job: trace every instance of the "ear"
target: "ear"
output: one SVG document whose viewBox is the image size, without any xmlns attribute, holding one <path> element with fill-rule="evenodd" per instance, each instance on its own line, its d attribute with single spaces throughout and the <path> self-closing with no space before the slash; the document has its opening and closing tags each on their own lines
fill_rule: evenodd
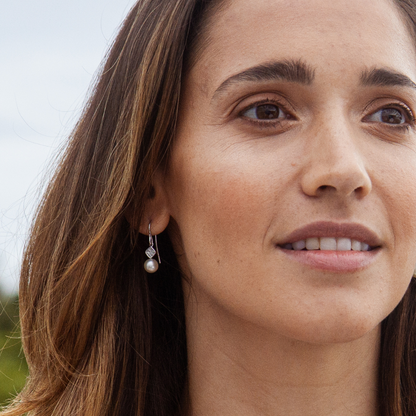
<svg viewBox="0 0 416 416">
<path fill-rule="evenodd" d="M 168 199 L 163 179 L 163 175 L 161 172 L 157 172 L 154 176 L 152 187 L 152 193 L 145 202 L 144 211 L 143 215 L 141 219 L 137 217 L 137 214 L 133 203 L 126 213 L 126 217 L 132 227 L 138 229 L 141 234 L 148 235 L 149 223 L 151 224 L 151 231 L 152 235 L 158 235 L 166 229 L 170 219 L 170 211 L 168 207 Z"/>
</svg>

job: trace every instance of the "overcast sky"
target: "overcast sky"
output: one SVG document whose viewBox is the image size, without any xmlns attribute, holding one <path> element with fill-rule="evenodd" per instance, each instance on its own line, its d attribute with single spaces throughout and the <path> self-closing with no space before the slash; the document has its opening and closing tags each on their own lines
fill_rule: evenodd
<svg viewBox="0 0 416 416">
<path fill-rule="evenodd" d="M 53 156 L 64 143 L 82 108 L 88 88 L 99 65 L 121 22 L 135 1 L 131 0 L 2 0 L 2 10 L 0 14 L 0 206 L 0 287 L 10 292 L 17 291 L 20 258 L 41 181 L 48 173 L 47 166 Z"/>
</svg>

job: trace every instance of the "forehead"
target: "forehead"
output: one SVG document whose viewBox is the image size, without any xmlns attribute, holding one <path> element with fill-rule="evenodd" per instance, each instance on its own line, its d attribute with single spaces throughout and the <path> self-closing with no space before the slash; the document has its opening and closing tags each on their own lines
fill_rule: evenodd
<svg viewBox="0 0 416 416">
<path fill-rule="evenodd" d="M 334 72 L 348 68 L 370 68 L 374 66 L 391 67 L 414 78 L 416 63 L 412 37 L 397 6 L 390 0 L 235 0 L 228 3 L 210 19 L 206 34 L 207 41 L 202 53 L 190 73 L 190 80 L 197 82 L 203 91 L 208 94 L 225 79 L 245 69 L 262 63 L 279 60 L 301 60 L 317 70 L 317 76 L 321 67 L 331 68 Z"/>
</svg>

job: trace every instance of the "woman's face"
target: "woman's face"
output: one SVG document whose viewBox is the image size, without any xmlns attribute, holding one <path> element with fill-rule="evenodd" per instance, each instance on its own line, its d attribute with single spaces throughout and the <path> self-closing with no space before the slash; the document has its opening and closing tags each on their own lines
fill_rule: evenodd
<svg viewBox="0 0 416 416">
<path fill-rule="evenodd" d="M 200 304 L 208 305 L 215 316 L 239 319 L 289 338 L 311 342 L 340 342 L 358 338 L 377 326 L 396 306 L 406 291 L 416 262 L 416 84 L 416 58 L 412 39 L 394 3 L 386 0 L 234 0 L 212 18 L 203 50 L 185 81 L 176 140 L 166 181 L 170 215 L 177 222 L 183 255 L 179 258 L 184 274 L 192 279 L 192 292 Z"/>
</svg>

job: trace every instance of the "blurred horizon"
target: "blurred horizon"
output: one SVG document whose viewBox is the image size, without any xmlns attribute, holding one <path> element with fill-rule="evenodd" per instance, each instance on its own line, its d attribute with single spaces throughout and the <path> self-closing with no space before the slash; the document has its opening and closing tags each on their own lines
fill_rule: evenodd
<svg viewBox="0 0 416 416">
<path fill-rule="evenodd" d="M 58 2 L 50 0 L 13 0 L 5 3 L 0 16 L 0 47 L 5 63 L 0 68 L 0 169 L 0 289 L 7 294 L 16 294 L 18 289 L 18 277 L 22 252 L 35 206 L 41 195 L 40 190 L 51 173 L 52 159 L 64 145 L 81 111 L 91 84 L 103 58 L 115 35 L 119 26 L 136 0 L 74 0 L 70 2 Z"/>
</svg>

